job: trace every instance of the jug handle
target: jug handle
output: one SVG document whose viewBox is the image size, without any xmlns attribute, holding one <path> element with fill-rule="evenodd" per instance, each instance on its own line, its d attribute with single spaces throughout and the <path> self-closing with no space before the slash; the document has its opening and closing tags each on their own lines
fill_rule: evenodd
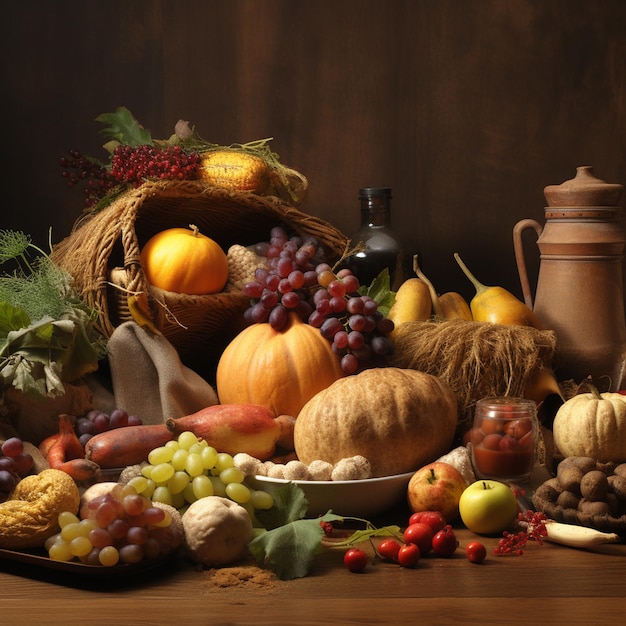
<svg viewBox="0 0 626 626">
<path fill-rule="evenodd" d="M 533 298 L 531 293 L 527 270 L 524 255 L 522 236 L 523 231 L 530 228 L 534 229 L 538 237 L 541 235 L 543 228 L 536 220 L 530 219 L 524 219 L 517 223 L 513 229 L 513 239 L 516 262 L 525 303 L 532 311 L 533 307 Z"/>
</svg>

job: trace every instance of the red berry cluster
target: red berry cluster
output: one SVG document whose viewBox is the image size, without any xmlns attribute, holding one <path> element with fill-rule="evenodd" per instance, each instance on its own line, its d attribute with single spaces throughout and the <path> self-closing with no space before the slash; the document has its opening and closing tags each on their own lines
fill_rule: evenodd
<svg viewBox="0 0 626 626">
<path fill-rule="evenodd" d="M 196 177 L 199 161 L 199 155 L 193 152 L 189 153 L 179 146 L 160 148 L 145 144 L 134 147 L 120 144 L 114 151 L 109 176 L 119 183 L 128 184 L 138 187 L 147 179 L 157 179 L 180 180 L 191 179 Z"/>
<path fill-rule="evenodd" d="M 547 534 L 546 523 L 546 515 L 542 512 L 536 512 L 528 509 L 526 512 L 518 514 L 518 522 L 522 529 L 513 533 L 504 530 L 503 535 L 493 553 L 499 556 L 521 556 L 529 540 L 537 541 L 539 545 L 543 545 L 543 539 Z"/>
<path fill-rule="evenodd" d="M 134 147 L 123 145 L 116 147 L 112 156 L 110 166 L 84 156 L 78 150 L 70 150 L 68 154 L 60 159 L 62 170 L 62 176 L 66 178 L 68 187 L 76 187 L 82 184 L 87 208 L 94 206 L 113 189 L 120 185 L 131 185 L 138 188 L 146 179 L 184 180 L 196 178 L 200 157 L 196 152 L 188 152 L 178 145 L 161 148 L 145 144 Z"/>
<path fill-rule="evenodd" d="M 71 188 L 76 187 L 82 184 L 85 197 L 85 203 L 87 207 L 93 206 L 113 188 L 117 185 L 116 181 L 110 177 L 107 167 L 101 163 L 95 160 L 84 156 L 77 150 L 70 150 L 66 156 L 61 157 L 60 162 L 62 169 L 62 175 L 67 181 L 67 186 Z"/>
</svg>

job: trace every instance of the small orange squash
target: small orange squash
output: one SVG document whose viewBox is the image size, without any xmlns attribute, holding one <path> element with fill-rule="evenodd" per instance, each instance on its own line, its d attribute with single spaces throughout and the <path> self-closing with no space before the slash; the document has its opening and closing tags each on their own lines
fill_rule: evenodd
<svg viewBox="0 0 626 626">
<path fill-rule="evenodd" d="M 276 332 L 268 322 L 254 324 L 246 328 L 235 337 L 222 353 L 217 367 L 216 384 L 219 399 L 222 404 L 255 404 L 267 407 L 276 415 L 297 416 L 304 404 L 316 394 L 343 376 L 338 357 L 332 351 L 330 343 L 320 335 L 319 330 L 303 322 L 295 313 L 291 313 L 284 329 Z"/>
<path fill-rule="evenodd" d="M 205 295 L 222 291 L 228 279 L 228 263 L 227 256 L 217 242 L 202 234 L 195 225 L 190 225 L 189 229 L 181 228 L 172 228 L 159 232 L 148 241 L 141 251 L 141 261 L 143 270 L 149 283 L 154 286 L 169 291 L 191 295 Z"/>
</svg>

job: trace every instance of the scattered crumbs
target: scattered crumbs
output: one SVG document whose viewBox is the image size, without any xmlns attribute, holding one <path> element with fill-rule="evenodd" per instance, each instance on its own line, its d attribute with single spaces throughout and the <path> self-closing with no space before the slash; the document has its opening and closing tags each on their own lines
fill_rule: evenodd
<svg viewBox="0 0 626 626">
<path fill-rule="evenodd" d="M 218 588 L 243 587 L 247 589 L 272 590 L 278 587 L 279 580 L 275 573 L 269 570 L 263 569 L 257 566 L 237 566 L 233 567 L 212 568 L 203 572 L 208 588 Z"/>
</svg>

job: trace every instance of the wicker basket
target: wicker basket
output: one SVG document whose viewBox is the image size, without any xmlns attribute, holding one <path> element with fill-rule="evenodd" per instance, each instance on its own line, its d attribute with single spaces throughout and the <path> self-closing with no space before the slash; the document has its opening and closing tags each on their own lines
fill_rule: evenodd
<svg viewBox="0 0 626 626">
<path fill-rule="evenodd" d="M 313 235 L 319 240 L 329 260 L 337 260 L 345 250 L 348 240 L 343 234 L 327 222 L 287 205 L 277 197 L 237 192 L 195 181 L 160 181 L 143 183 L 139 188 L 124 193 L 102 211 L 88 215 L 77 222 L 70 235 L 56 246 L 51 255 L 54 262 L 72 275 L 78 291 L 87 303 L 100 312 L 97 328 L 107 338 L 119 324 L 133 319 L 128 306 L 128 293 L 148 293 L 154 324 L 177 349 L 183 361 L 191 365 L 215 358 L 241 327 L 241 315 L 250 301 L 239 289 L 204 296 L 190 296 L 161 290 L 148 284 L 140 263 L 140 250 L 149 238 L 164 229 L 195 224 L 205 234 L 219 243 L 225 250 L 234 243 L 248 245 L 268 239 L 272 226 L 283 225 L 290 234 Z"/>
<path fill-rule="evenodd" d="M 559 522 L 585 526 L 605 532 L 612 532 L 622 536 L 626 536 L 626 513 L 618 517 L 608 514 L 586 514 L 572 508 L 565 508 L 557 503 L 558 492 L 558 482 L 556 478 L 550 478 L 540 485 L 532 496 L 532 502 L 536 510 L 541 511 L 549 518 Z"/>
</svg>

